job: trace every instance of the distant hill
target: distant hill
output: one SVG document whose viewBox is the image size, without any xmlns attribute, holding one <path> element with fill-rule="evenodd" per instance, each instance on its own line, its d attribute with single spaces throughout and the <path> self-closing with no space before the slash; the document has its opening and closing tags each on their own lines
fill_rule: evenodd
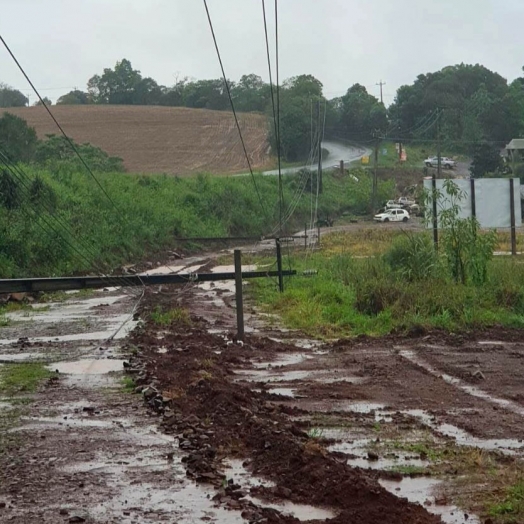
<svg viewBox="0 0 524 524">
<path fill-rule="evenodd" d="M 52 106 L 53 113 L 68 135 L 80 143 L 88 142 L 101 148 L 111 155 L 121 157 L 128 172 L 165 173 L 176 175 L 188 175 L 200 172 L 224 174 L 247 171 L 247 164 L 232 114 L 227 112 L 198 109 L 151 106 L 65 105 Z M 258 169 L 270 166 L 271 160 L 269 149 L 267 120 L 262 114 L 240 114 L 239 118 L 245 142 L 253 167 Z M 11 108 L 6 110 L 24 119 L 35 128 L 41 139 L 47 134 L 60 134 L 58 129 L 43 107 Z"/>
</svg>

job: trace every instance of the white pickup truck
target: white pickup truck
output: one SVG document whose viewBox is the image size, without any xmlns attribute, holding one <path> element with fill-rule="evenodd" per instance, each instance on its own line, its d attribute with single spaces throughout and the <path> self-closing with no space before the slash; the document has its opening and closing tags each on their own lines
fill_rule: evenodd
<svg viewBox="0 0 524 524">
<path fill-rule="evenodd" d="M 441 166 L 447 169 L 452 169 L 456 167 L 456 162 L 453 160 L 447 157 L 441 157 Z M 438 167 L 438 157 L 436 156 L 434 157 L 430 157 L 424 160 L 425 165 L 428 167 Z"/>
</svg>

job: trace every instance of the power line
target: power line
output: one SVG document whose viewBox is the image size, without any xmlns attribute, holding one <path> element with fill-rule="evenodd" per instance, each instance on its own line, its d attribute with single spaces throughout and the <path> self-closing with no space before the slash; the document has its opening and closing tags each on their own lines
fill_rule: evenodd
<svg viewBox="0 0 524 524">
<path fill-rule="evenodd" d="M 73 243 L 78 243 L 88 254 L 87 256 L 78 249 L 70 242 L 66 239 L 56 230 L 52 228 L 53 232 L 61 237 L 74 251 L 80 255 L 83 262 L 87 262 L 89 266 L 93 266 L 103 274 L 105 270 L 96 262 L 97 254 L 93 252 L 89 246 L 78 239 L 74 232 L 70 231 L 69 226 L 53 213 L 53 205 L 48 197 L 44 197 L 43 203 L 51 219 L 71 237 Z M 32 180 L 22 168 L 11 162 L 5 153 L 0 148 L 0 161 L 5 167 L 20 183 L 26 194 L 30 194 L 30 188 L 29 184 Z M 113 277 L 107 277 L 112 279 L 113 283 L 117 283 L 122 286 L 129 286 L 129 281 L 124 278 L 117 279 Z M 92 257 L 92 260 L 86 257 L 88 256 Z"/>
<path fill-rule="evenodd" d="M 4 39 L 2 35 L 0 35 L 0 40 L 20 70 L 46 110 L 66 140 L 89 174 L 93 179 L 106 197 L 111 203 L 120 216 L 125 219 L 124 217 L 114 202 L 99 181 L 81 155 L 73 142 L 66 133 L 55 117 L 42 97 L 13 53 Z"/>
<path fill-rule="evenodd" d="M 223 78 L 237 128 L 244 153 L 258 198 L 262 209 L 268 220 L 270 220 L 259 190 L 246 147 L 240 126 L 231 93 L 229 83 L 226 76 L 220 52 L 214 30 L 210 13 L 207 4 L 207 0 L 203 0 L 211 32 L 221 69 Z"/>
<path fill-rule="evenodd" d="M 275 103 L 275 98 L 273 84 L 273 79 L 271 63 L 268 33 L 265 0 L 262 0 L 262 4 L 264 24 L 265 37 L 267 57 L 269 76 L 271 97 L 273 117 L 275 138 L 278 150 L 280 142 L 279 139 L 279 131 Z M 282 229 L 282 211 L 283 203 L 280 193 L 279 196 L 279 218 L 280 232 Z M 280 168 L 280 161 L 279 164 L 279 174 L 281 177 Z M 278 151 L 279 160 L 280 158 L 280 152 Z"/>
<path fill-rule="evenodd" d="M 279 198 L 280 220 L 280 234 L 282 234 L 282 211 L 284 203 L 283 200 L 283 187 L 281 167 L 281 140 L 280 117 L 280 93 L 279 70 L 279 42 L 278 19 L 278 0 L 275 0 L 275 31 L 276 53 L 276 82 L 277 104 L 277 126 L 278 130 L 277 141 L 278 167 L 279 175 L 278 173 L 279 181 Z"/>
</svg>

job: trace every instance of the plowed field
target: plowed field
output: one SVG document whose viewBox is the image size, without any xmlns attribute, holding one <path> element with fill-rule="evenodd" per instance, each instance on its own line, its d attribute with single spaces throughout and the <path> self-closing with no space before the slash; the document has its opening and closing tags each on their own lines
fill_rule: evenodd
<svg viewBox="0 0 524 524">
<path fill-rule="evenodd" d="M 111 155 L 123 158 L 127 170 L 131 172 L 162 173 L 177 175 L 186 175 L 204 172 L 223 174 L 247 171 L 247 164 L 232 114 L 227 112 L 196 109 L 150 106 L 57 106 L 52 109 L 55 116 L 69 135 L 79 143 L 87 142 L 100 147 Z M 267 137 L 267 123 L 264 116 L 253 114 L 240 114 L 239 118 L 247 150 L 253 167 L 257 169 L 268 166 L 271 162 Z M 14 114 L 23 118 L 35 128 L 40 138 L 44 138 L 46 134 L 59 134 L 57 127 L 42 107 L 8 109 Z"/>
</svg>

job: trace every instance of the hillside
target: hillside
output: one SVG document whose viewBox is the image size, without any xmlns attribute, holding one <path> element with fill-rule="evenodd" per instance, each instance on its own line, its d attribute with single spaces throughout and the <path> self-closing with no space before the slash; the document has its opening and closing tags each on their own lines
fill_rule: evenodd
<svg viewBox="0 0 524 524">
<path fill-rule="evenodd" d="M 232 114 L 228 112 L 172 107 L 148 106 L 67 105 L 59 105 L 52 108 L 53 113 L 68 134 L 79 143 L 87 142 L 100 147 L 111 155 L 123 158 L 126 169 L 131 172 L 158 173 L 186 175 L 202 172 L 218 174 L 232 173 L 247 170 L 247 165 Z M 267 167 L 271 162 L 267 137 L 267 123 L 264 115 L 240 113 L 239 117 L 246 146 L 254 168 Z M 59 134 L 58 129 L 43 107 L 11 108 L 8 111 L 24 119 L 35 128 L 41 139 L 47 134 Z"/>
</svg>

